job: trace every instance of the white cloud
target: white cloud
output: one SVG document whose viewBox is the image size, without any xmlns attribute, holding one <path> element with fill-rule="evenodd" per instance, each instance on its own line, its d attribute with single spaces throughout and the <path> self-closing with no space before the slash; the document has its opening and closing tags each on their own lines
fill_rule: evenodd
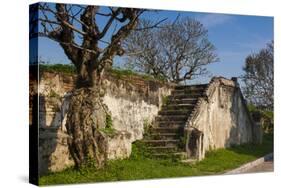
<svg viewBox="0 0 281 188">
<path fill-rule="evenodd" d="M 198 17 L 199 21 L 207 28 L 213 27 L 219 25 L 226 23 L 233 20 L 234 18 L 234 17 L 230 15 L 220 14 L 209 14 L 202 16 Z"/>
</svg>

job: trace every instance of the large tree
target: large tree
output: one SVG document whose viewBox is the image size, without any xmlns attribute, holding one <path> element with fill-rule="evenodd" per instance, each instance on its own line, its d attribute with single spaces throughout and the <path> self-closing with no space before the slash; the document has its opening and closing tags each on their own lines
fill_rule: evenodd
<svg viewBox="0 0 281 188">
<path fill-rule="evenodd" d="M 197 76 L 207 74 L 206 65 L 218 61 L 217 55 L 215 53 L 215 47 L 208 39 L 207 31 L 201 23 L 194 19 L 186 17 L 187 18 L 179 18 L 172 22 L 167 22 L 159 27 L 151 29 L 136 29 L 128 36 L 123 44 L 128 57 L 127 65 L 134 69 L 154 76 L 163 78 L 166 80 L 177 83 L 195 78 Z M 143 28 L 147 28 L 151 24 L 149 20 L 140 20 L 138 27 Z"/>
<path fill-rule="evenodd" d="M 243 89 L 245 96 L 250 103 L 259 107 L 264 108 L 273 109 L 274 99 L 274 68 L 273 64 L 274 60 L 274 54 L 273 41 L 269 42 L 266 47 L 267 48 L 262 49 L 257 53 L 252 54 L 247 57 L 245 62 L 244 73 L 242 77 L 245 84 L 245 86 Z"/>
<path fill-rule="evenodd" d="M 138 20 L 140 16 L 144 11 L 143 9 L 108 7 L 62 4 L 40 3 L 30 7 L 30 38 L 42 37 L 46 37 L 57 42 L 61 46 L 69 60 L 73 63 L 77 71 L 77 80 L 76 87 L 71 96 L 66 126 L 69 136 L 68 144 L 73 158 L 77 167 L 79 167 L 86 162 L 88 157 L 95 157 L 98 166 L 101 166 L 103 161 L 105 160 L 103 155 L 104 149 L 101 143 L 105 140 L 103 135 L 99 133 L 98 129 L 101 125 L 97 124 L 97 120 L 107 114 L 106 106 L 103 105 L 99 98 L 101 87 L 102 76 L 106 67 L 112 67 L 113 57 L 117 55 L 121 56 L 124 52 L 121 43 L 137 25 Z"/>
</svg>

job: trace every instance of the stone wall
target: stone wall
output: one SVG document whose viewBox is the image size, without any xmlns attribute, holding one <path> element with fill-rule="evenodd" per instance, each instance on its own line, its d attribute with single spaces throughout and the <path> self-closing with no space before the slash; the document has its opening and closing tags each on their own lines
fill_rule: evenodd
<svg viewBox="0 0 281 188">
<path fill-rule="evenodd" d="M 117 79 L 111 75 L 107 75 L 107 78 L 104 82 L 105 90 L 105 94 L 103 98 L 103 101 L 108 107 L 112 117 L 114 128 L 118 130 L 127 131 L 131 133 L 133 140 L 137 140 L 142 139 L 144 129 L 144 125 L 147 125 L 152 123 L 159 110 L 162 105 L 162 101 L 163 97 L 170 95 L 171 90 L 171 86 L 165 85 L 159 82 L 145 80 L 134 76 L 130 76 L 123 79 Z"/>
<path fill-rule="evenodd" d="M 74 162 L 69 152 L 67 142 L 68 135 L 60 128 L 62 127 L 45 127 L 43 128 L 39 128 L 39 174 L 43 174 L 49 171 L 54 172 L 59 171 L 66 168 L 74 165 Z"/>
<path fill-rule="evenodd" d="M 254 126 L 259 126 L 254 124 L 249 113 L 237 82 L 236 81 L 220 78 L 213 78 L 205 92 L 205 97 L 200 98 L 186 125 L 187 135 L 188 138 L 186 147 L 189 156 L 193 155 L 193 156 L 200 160 L 204 158 L 205 152 L 209 150 L 228 147 L 232 145 L 236 145 L 255 141 L 253 134 L 254 135 L 260 134 Z M 192 152 L 191 139 L 196 139 L 196 142 L 192 142 L 193 143 L 197 144 L 195 153 L 191 154 Z"/>
<path fill-rule="evenodd" d="M 260 126 L 252 121 L 239 87 L 238 82 L 219 77 L 214 77 L 208 86 L 203 97 L 200 97 L 185 126 L 186 146 L 188 157 L 192 158 L 203 159 L 206 151 L 249 142 L 261 142 L 262 135 Z M 116 159 L 123 159 L 129 157 L 131 153 L 131 144 L 136 140 L 142 139 L 144 131 L 144 127 L 152 123 L 159 110 L 163 103 L 164 98 L 170 94 L 173 86 L 156 81 L 147 80 L 139 76 L 130 75 L 122 76 L 111 73 L 107 73 L 103 81 L 103 87 L 101 89 L 104 94 L 102 98 L 103 103 L 107 105 L 112 121 L 112 125 L 115 130 L 113 134 L 106 134 L 106 157 L 111 160 Z M 68 137 L 65 126 L 69 102 L 74 85 L 75 80 L 74 76 L 59 73 L 43 72 L 40 76 L 39 84 L 31 81 L 31 95 L 38 87 L 39 99 L 39 172 L 41 175 L 49 171 L 60 171 L 74 164 L 68 149 L 67 140 Z M 32 104 L 30 104 L 30 114 L 32 117 Z M 105 120 L 105 118 L 100 118 L 100 122 Z"/>
<path fill-rule="evenodd" d="M 157 114 L 162 103 L 163 98 L 170 94 L 172 86 L 155 81 L 146 80 L 138 76 L 123 76 L 107 73 L 103 81 L 104 85 L 103 89 L 104 93 L 102 100 L 107 106 L 111 115 L 113 128 L 116 130 L 114 134 L 107 136 L 107 159 L 121 159 L 129 157 L 131 152 L 131 143 L 142 138 L 144 126 L 154 121 L 154 118 Z M 43 174 L 49 171 L 59 171 L 74 164 L 69 152 L 67 142 L 67 136 L 65 125 L 69 101 L 75 81 L 75 76 L 67 75 L 61 73 L 43 72 L 40 77 L 38 86 L 36 82 L 31 82 L 30 88 L 38 89 L 39 97 L 39 174 Z M 30 104 L 30 121 L 32 118 L 32 104 Z"/>
</svg>

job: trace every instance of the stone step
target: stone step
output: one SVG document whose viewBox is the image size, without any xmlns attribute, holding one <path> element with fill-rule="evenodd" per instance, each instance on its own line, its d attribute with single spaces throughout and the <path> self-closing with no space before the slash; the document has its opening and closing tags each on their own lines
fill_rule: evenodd
<svg viewBox="0 0 281 188">
<path fill-rule="evenodd" d="M 180 127 L 156 127 L 151 129 L 151 133 L 153 134 L 154 133 L 161 133 L 159 134 L 164 133 L 175 133 L 179 134 L 183 131 L 180 131 L 183 129 L 183 125 L 182 127 L 178 128 Z"/>
<path fill-rule="evenodd" d="M 155 146 L 151 147 L 148 147 L 148 149 L 155 153 L 161 153 L 159 152 L 164 153 L 168 153 L 175 152 L 179 151 L 179 148 L 175 146 Z"/>
<path fill-rule="evenodd" d="M 160 115 L 156 116 L 155 120 L 160 122 L 163 121 L 186 121 L 187 119 L 187 115 L 170 115 L 166 114 L 164 115 Z"/>
<path fill-rule="evenodd" d="M 187 153 L 185 152 L 172 152 L 170 153 L 153 153 L 152 156 L 156 158 L 167 159 L 175 158 L 178 159 L 183 160 L 187 159 Z"/>
<path fill-rule="evenodd" d="M 164 139 L 172 139 L 170 140 L 176 139 L 180 137 L 180 134 L 176 133 L 152 133 L 151 135 L 150 133 L 150 138 L 153 139 L 161 139 L 159 140 Z"/>
<path fill-rule="evenodd" d="M 181 86 L 177 87 L 172 91 L 196 91 L 205 90 L 206 88 L 206 86 L 204 85 L 200 85 L 198 86 Z"/>
<path fill-rule="evenodd" d="M 192 164 L 196 164 L 197 161 L 198 163 L 198 160 L 196 159 L 188 159 L 186 156 L 186 159 L 182 159 L 181 162 L 183 163 Z"/>
<path fill-rule="evenodd" d="M 194 108 L 195 104 L 170 104 L 163 106 L 161 110 L 192 110 Z"/>
<path fill-rule="evenodd" d="M 155 124 L 156 125 L 160 128 L 164 127 L 165 129 L 165 127 L 170 128 L 174 128 L 178 129 L 184 127 L 184 126 L 186 122 L 186 120 L 182 121 L 170 121 L 164 120 L 166 121 L 156 121 Z"/>
<path fill-rule="evenodd" d="M 191 112 L 191 110 L 162 110 L 157 114 L 162 115 L 184 115 L 189 116 L 189 115 Z"/>
<path fill-rule="evenodd" d="M 200 93 L 198 94 L 186 94 L 172 95 L 168 96 L 168 101 L 176 99 L 187 99 L 194 98 L 198 99 L 199 97 L 203 97 L 204 95 L 204 93 Z"/>
<path fill-rule="evenodd" d="M 168 104 L 164 106 L 167 107 L 188 107 L 186 108 L 190 107 L 194 107 L 196 105 L 194 104 Z"/>
<path fill-rule="evenodd" d="M 174 90 L 175 88 L 175 90 L 190 89 L 201 88 L 205 88 L 209 85 L 207 84 L 197 84 L 195 85 L 181 85 L 175 86 Z"/>
<path fill-rule="evenodd" d="M 198 98 L 181 98 L 179 99 L 172 99 L 167 101 L 167 105 L 170 104 L 196 104 L 196 103 L 198 100 Z"/>
<path fill-rule="evenodd" d="M 170 140 L 168 139 L 164 140 L 160 140 L 156 139 L 158 140 L 145 140 L 141 141 L 143 142 L 149 146 L 173 146 L 178 147 L 180 143 L 180 140 L 178 139 Z"/>
<path fill-rule="evenodd" d="M 175 95 L 186 94 L 196 94 L 203 93 L 205 90 L 205 88 L 196 88 L 194 89 L 183 89 L 173 90 L 171 93 L 171 95 Z"/>
</svg>

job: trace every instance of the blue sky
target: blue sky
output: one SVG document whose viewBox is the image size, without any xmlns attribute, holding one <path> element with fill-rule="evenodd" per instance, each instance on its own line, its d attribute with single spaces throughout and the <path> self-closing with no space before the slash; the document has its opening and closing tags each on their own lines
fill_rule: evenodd
<svg viewBox="0 0 281 188">
<path fill-rule="evenodd" d="M 189 16 L 199 20 L 208 30 L 209 40 L 213 43 L 216 48 L 216 52 L 221 62 L 211 64 L 207 67 L 210 73 L 208 76 L 194 80 L 193 83 L 203 83 L 209 81 L 211 76 L 223 76 L 227 78 L 235 76 L 239 76 L 243 73 L 242 69 L 246 56 L 252 53 L 258 52 L 260 49 L 265 47 L 267 43 L 273 40 L 273 17 L 253 16 L 248 16 L 224 14 L 190 12 L 168 11 L 161 11 L 159 12 L 147 13 L 143 15 L 143 17 L 155 20 L 160 20 L 167 17 L 170 20 L 174 20 L 180 12 L 181 17 Z M 45 38 L 39 38 L 39 47 L 38 56 L 44 60 L 54 63 L 71 63 L 64 54 L 62 49 L 57 43 Z M 123 62 L 121 58 L 115 58 L 115 65 L 120 66 Z M 101 24 L 105 20 L 98 20 Z"/>
</svg>

